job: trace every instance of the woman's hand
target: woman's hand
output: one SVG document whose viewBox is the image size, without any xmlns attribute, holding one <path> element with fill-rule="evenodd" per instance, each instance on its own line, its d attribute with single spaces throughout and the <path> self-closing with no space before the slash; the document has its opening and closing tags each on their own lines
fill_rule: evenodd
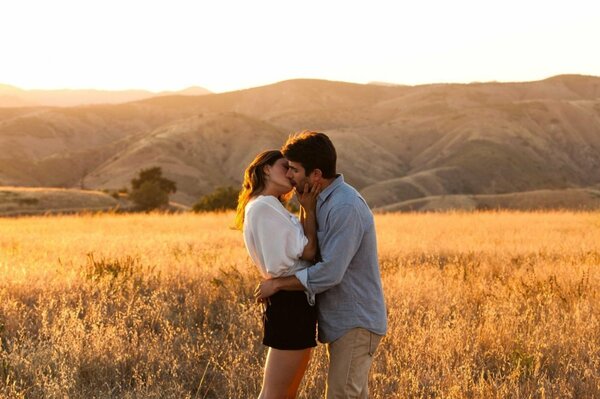
<svg viewBox="0 0 600 399">
<path fill-rule="evenodd" d="M 316 212 L 316 207 L 318 196 L 321 190 L 320 184 L 313 184 L 309 191 L 308 184 L 307 182 L 304 187 L 303 193 L 300 193 L 296 190 L 297 199 L 304 210 L 308 212 Z"/>
</svg>

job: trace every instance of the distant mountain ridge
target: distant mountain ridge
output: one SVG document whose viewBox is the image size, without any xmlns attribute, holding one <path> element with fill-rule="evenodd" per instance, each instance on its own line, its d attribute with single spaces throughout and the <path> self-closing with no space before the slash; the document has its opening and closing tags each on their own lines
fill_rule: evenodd
<svg viewBox="0 0 600 399">
<path fill-rule="evenodd" d="M 106 90 L 84 89 L 42 90 L 26 90 L 8 85 L 0 84 L 0 107 L 23 107 L 56 106 L 65 107 L 96 104 L 115 104 L 141 100 L 157 96 L 174 95 L 198 95 L 211 94 L 209 90 L 199 87 L 190 87 L 180 91 L 165 91 L 157 93 L 144 90 L 120 90 L 114 91 Z"/>
<path fill-rule="evenodd" d="M 546 206 L 594 206 L 600 177 L 600 78 L 591 76 L 563 75 L 535 82 L 510 83 L 437 84 L 413 86 L 364 85 L 320 80 L 300 79 L 234 92 L 196 96 L 168 95 L 115 105 L 95 105 L 61 108 L 0 108 L 0 185 L 105 188 L 122 188 L 142 167 L 161 166 L 166 177 L 176 180 L 178 188 L 173 200 L 188 205 L 218 186 L 240 185 L 243 169 L 258 152 L 267 148 L 279 148 L 291 132 L 307 129 L 323 131 L 331 137 L 338 151 L 338 169 L 350 183 L 357 187 L 372 207 L 384 210 L 424 210 L 469 207 L 517 206 L 521 202 L 530 207 L 538 201 Z"/>
</svg>

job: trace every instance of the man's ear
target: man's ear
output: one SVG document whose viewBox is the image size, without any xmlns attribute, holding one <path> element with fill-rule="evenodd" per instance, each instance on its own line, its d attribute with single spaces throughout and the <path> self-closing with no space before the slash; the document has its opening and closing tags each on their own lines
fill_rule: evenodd
<svg viewBox="0 0 600 399">
<path fill-rule="evenodd" d="M 323 177 L 322 171 L 319 169 L 314 169 L 311 173 L 312 180 L 316 182 L 319 182 Z"/>
</svg>

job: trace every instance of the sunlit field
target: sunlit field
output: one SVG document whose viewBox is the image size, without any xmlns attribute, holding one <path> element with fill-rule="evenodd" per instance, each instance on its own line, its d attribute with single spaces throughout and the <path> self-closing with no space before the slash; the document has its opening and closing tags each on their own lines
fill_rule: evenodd
<svg viewBox="0 0 600 399">
<path fill-rule="evenodd" d="M 259 276 L 245 252 L 240 232 L 230 229 L 233 213 L 196 215 L 93 215 L 0 219 L 0 398 L 250 398 L 258 396 L 266 350 L 261 344 L 260 310 L 251 297 Z M 404 214 L 376 215 L 380 259 L 389 316 L 389 330 L 376 356 L 370 383 L 373 398 L 600 398 L 600 213 L 488 213 Z M 300 398 L 317 398 L 323 396 L 327 357 L 323 346 L 318 346 L 301 388 Z"/>
</svg>

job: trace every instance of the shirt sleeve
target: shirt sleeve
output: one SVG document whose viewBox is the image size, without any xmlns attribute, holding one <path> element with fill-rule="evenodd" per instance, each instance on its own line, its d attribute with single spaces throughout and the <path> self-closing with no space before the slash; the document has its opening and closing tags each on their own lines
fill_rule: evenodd
<svg viewBox="0 0 600 399">
<path fill-rule="evenodd" d="M 321 253 L 321 261 L 309 268 L 297 272 L 295 276 L 306 288 L 309 298 L 314 298 L 314 295 L 325 291 L 339 284 L 343 278 L 346 271 L 352 259 L 360 247 L 364 231 L 359 212 L 353 205 L 349 204 L 332 209 L 328 217 L 328 225 L 323 234 L 319 236 L 319 246 Z"/>
<path fill-rule="evenodd" d="M 295 273 L 295 276 L 301 283 L 306 289 L 305 291 L 307 296 L 307 299 L 310 305 L 313 306 L 315 305 L 315 295 L 313 292 L 309 292 L 308 289 L 308 275 L 307 273 L 308 269 L 302 269 Z"/>
<path fill-rule="evenodd" d="M 300 225 L 294 224 L 291 219 L 279 212 L 270 205 L 265 203 L 258 203 L 248 213 L 247 218 L 253 237 L 257 252 L 264 262 L 264 266 L 268 274 L 272 277 L 278 277 L 284 274 L 299 260 L 308 241 L 303 232 Z"/>
</svg>

